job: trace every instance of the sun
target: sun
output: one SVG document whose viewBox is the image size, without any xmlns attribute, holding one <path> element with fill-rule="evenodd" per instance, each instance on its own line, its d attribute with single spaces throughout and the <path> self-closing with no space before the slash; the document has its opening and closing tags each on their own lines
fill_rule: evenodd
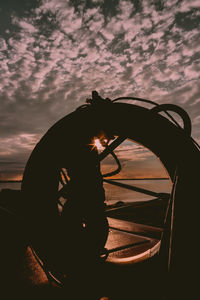
<svg viewBox="0 0 200 300">
<path fill-rule="evenodd" d="M 93 137 L 92 142 L 93 143 L 89 144 L 92 148 L 93 150 L 94 148 L 99 152 L 100 152 L 104 150 L 108 145 L 108 141 L 107 137 L 103 134 L 96 136 Z"/>
<path fill-rule="evenodd" d="M 101 143 L 99 139 L 97 138 L 95 138 L 93 144 L 94 144 L 94 148 L 95 146 L 97 150 L 100 151 L 104 150 L 104 148 Z"/>
</svg>

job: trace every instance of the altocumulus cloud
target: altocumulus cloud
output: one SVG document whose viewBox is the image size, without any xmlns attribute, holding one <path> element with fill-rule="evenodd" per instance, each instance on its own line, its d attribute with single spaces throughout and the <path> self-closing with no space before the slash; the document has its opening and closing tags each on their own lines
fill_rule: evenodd
<svg viewBox="0 0 200 300">
<path fill-rule="evenodd" d="M 34 145 L 44 132 L 57 120 L 84 102 L 92 90 L 96 89 L 104 96 L 112 98 L 124 95 L 132 95 L 149 98 L 160 103 L 170 102 L 180 105 L 187 110 L 193 121 L 193 136 L 198 138 L 200 125 L 199 113 L 200 109 L 199 84 L 200 58 L 200 1 L 175 0 L 163 1 L 122 1 L 118 0 L 98 1 L 81 1 L 43 0 L 41 1 L 23 1 L 19 4 L 12 6 L 8 0 L 1 6 L 2 26 L 0 37 L 0 69 L 1 73 L 0 82 L 0 137 L 1 147 L 0 160 L 4 166 L 4 176 L 6 172 L 6 163 L 17 161 L 22 167 Z"/>
</svg>

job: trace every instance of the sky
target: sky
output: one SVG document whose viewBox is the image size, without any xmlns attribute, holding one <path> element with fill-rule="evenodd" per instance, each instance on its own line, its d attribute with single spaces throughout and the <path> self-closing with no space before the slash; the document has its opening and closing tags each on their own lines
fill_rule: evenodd
<svg viewBox="0 0 200 300">
<path fill-rule="evenodd" d="M 35 145 L 46 131 L 58 120 L 84 103 L 86 99 L 91 96 L 91 91 L 96 90 L 104 97 L 114 98 L 122 96 L 135 96 L 149 99 L 158 103 L 171 103 L 179 105 L 189 113 L 193 124 L 192 135 L 198 142 L 200 134 L 200 0 L 170 0 L 166 1 L 158 0 L 84 0 L 40 0 L 1 0 L 0 9 L 0 150 L 0 180 L 10 179 L 20 179 L 29 156 Z M 134 170 L 131 176 L 157 176 L 162 175 L 152 154 L 139 145 L 129 144 L 121 145 L 125 152 L 119 155 L 123 158 L 127 158 Z"/>
</svg>

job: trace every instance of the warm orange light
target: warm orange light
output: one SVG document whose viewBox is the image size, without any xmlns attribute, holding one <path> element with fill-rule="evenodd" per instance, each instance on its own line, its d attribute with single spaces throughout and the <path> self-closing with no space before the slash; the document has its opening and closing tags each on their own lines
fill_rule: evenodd
<svg viewBox="0 0 200 300">
<path fill-rule="evenodd" d="M 94 145 L 97 149 L 99 151 L 103 150 L 104 148 L 101 143 L 99 139 L 95 139 L 94 141 Z"/>
</svg>

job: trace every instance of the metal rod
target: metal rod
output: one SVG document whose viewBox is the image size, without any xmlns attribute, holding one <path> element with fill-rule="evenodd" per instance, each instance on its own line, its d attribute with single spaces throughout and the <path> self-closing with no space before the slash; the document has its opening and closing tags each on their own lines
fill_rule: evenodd
<svg viewBox="0 0 200 300">
<path fill-rule="evenodd" d="M 115 139 L 110 145 L 106 147 L 104 151 L 99 154 L 99 161 L 101 161 L 112 151 L 124 141 L 128 138 L 126 137 L 119 137 Z"/>
<path fill-rule="evenodd" d="M 108 154 L 112 154 L 112 151 L 118 146 L 125 140 L 126 140 L 127 137 L 119 137 L 117 138 L 108 146 L 104 149 L 104 151 L 99 154 L 99 161 L 103 160 Z M 67 184 L 63 186 L 58 192 L 58 197 L 62 196 L 62 194 L 66 189 L 67 191 Z"/>
<path fill-rule="evenodd" d="M 148 243 L 151 241 L 149 239 L 145 239 L 147 240 L 144 240 L 133 243 L 126 245 L 121 246 L 108 250 L 108 253 L 112 253 L 118 251 L 130 248 L 136 246 Z"/>
<path fill-rule="evenodd" d="M 178 174 L 177 176 L 178 172 L 176 168 L 175 175 L 176 175 L 175 180 L 173 186 L 172 196 L 171 201 L 171 212 L 170 229 L 169 244 L 168 261 L 168 272 L 170 271 L 171 267 L 172 248 L 173 236 L 174 230 L 173 226 L 174 228 L 174 207 L 176 186 L 178 181 Z"/>
<path fill-rule="evenodd" d="M 114 185 L 131 190 L 145 194 L 152 196 L 154 196 L 158 198 L 163 198 L 165 199 L 169 197 L 169 194 L 167 193 L 159 193 L 151 191 L 145 189 L 130 185 L 122 183 L 117 182 L 112 180 L 107 179 L 103 179 L 104 182 Z"/>
</svg>

